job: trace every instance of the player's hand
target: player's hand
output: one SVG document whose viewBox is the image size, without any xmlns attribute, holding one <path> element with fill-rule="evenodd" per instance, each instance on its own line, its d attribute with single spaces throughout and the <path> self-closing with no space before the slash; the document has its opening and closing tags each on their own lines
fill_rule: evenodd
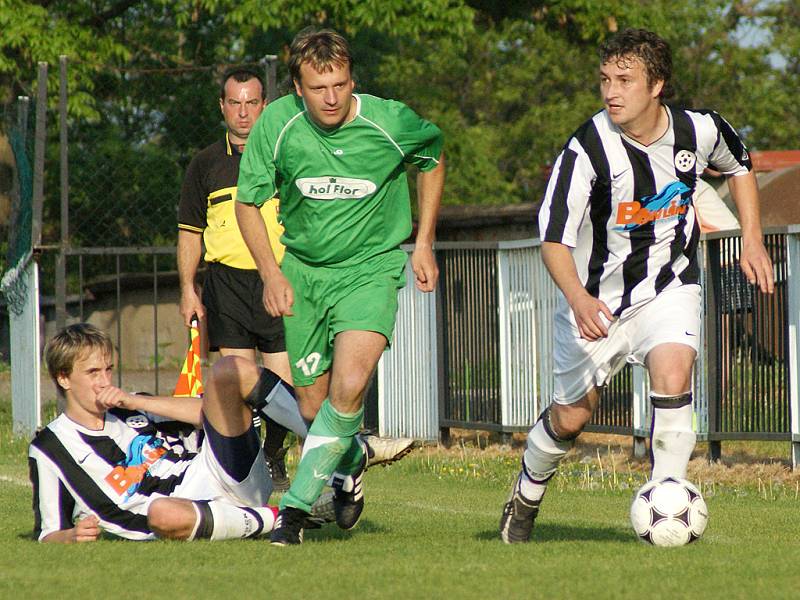
<svg viewBox="0 0 800 600">
<path fill-rule="evenodd" d="M 591 342 L 608 336 L 608 329 L 601 316 L 605 316 L 607 321 L 610 322 L 614 320 L 613 314 L 604 302 L 590 295 L 584 291 L 573 298 L 569 299 L 569 303 L 575 317 L 581 338 Z"/>
<path fill-rule="evenodd" d="M 128 393 L 113 385 L 109 385 L 100 391 L 97 396 L 97 402 L 106 409 L 119 407 L 133 410 L 137 408 L 133 406 L 136 396 Z"/>
<path fill-rule="evenodd" d="M 416 287 L 423 292 L 430 292 L 434 290 L 438 281 L 439 271 L 437 263 L 431 247 L 427 246 L 417 246 L 413 252 L 411 258 L 412 269 L 415 274 Z"/>
<path fill-rule="evenodd" d="M 180 313 L 183 317 L 185 326 L 189 328 L 194 317 L 201 321 L 205 316 L 205 309 L 195 288 L 190 289 L 183 289 L 181 292 L 180 304 L 179 309 Z"/>
<path fill-rule="evenodd" d="M 743 243 L 739 261 L 741 268 L 750 284 L 758 285 L 762 293 L 774 293 L 774 281 L 773 268 L 771 260 L 762 241 L 759 239 L 752 242 L 743 240 Z"/>
<path fill-rule="evenodd" d="M 100 534 L 101 530 L 98 517 L 93 514 L 78 521 L 72 530 L 72 542 L 80 543 L 96 541 Z"/>
<path fill-rule="evenodd" d="M 266 310 L 272 317 L 285 316 L 293 316 L 292 307 L 294 300 L 293 290 L 290 283 L 280 271 L 275 271 L 264 284 L 263 302 Z"/>
</svg>

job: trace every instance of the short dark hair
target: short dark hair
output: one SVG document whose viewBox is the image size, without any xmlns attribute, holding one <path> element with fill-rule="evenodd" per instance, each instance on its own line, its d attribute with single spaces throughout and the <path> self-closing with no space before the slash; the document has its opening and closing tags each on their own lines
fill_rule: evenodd
<svg viewBox="0 0 800 600">
<path fill-rule="evenodd" d="M 647 30 L 629 28 L 614 34 L 600 46 L 599 53 L 603 65 L 615 60 L 624 64 L 631 58 L 639 59 L 644 65 L 648 81 L 651 86 L 657 81 L 664 81 L 660 96 L 667 99 L 675 93 L 671 83 L 672 71 L 672 53 L 669 44 L 655 33 Z"/>
<path fill-rule="evenodd" d="M 57 380 L 58 376 L 70 376 L 76 362 L 92 351 L 99 350 L 105 355 L 110 357 L 113 353 L 113 345 L 108 335 L 93 325 L 86 323 L 77 323 L 64 328 L 54 335 L 45 346 L 44 357 L 50 375 L 60 396 L 63 396 L 64 392 Z"/>
<path fill-rule="evenodd" d="M 345 38 L 334 30 L 328 29 L 319 30 L 310 27 L 300 31 L 295 37 L 290 46 L 289 63 L 289 70 L 292 80 L 301 81 L 300 68 L 303 63 L 308 63 L 318 72 L 332 71 L 334 66 L 349 66 L 352 75 L 353 62 L 354 63 L 349 44 Z"/>
<path fill-rule="evenodd" d="M 263 74 L 253 67 L 237 66 L 227 69 L 223 74 L 220 85 L 220 100 L 225 100 L 225 87 L 229 79 L 233 79 L 239 83 L 243 83 L 253 79 L 257 79 L 261 86 L 261 99 L 265 100 L 267 91 L 265 85 Z"/>
</svg>

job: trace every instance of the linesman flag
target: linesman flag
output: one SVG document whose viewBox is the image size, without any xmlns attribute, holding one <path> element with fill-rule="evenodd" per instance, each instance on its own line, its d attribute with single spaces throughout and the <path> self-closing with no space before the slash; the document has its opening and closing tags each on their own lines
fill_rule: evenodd
<svg viewBox="0 0 800 600">
<path fill-rule="evenodd" d="M 196 319 L 191 321 L 190 336 L 190 345 L 177 382 L 173 395 L 179 397 L 200 397 L 203 393 L 202 374 L 200 356 L 200 336 L 198 326 L 198 322 Z"/>
</svg>

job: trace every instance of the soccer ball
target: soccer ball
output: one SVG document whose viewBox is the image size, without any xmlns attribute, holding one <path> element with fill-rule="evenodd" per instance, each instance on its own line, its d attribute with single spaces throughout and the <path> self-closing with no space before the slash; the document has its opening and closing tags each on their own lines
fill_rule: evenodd
<svg viewBox="0 0 800 600">
<path fill-rule="evenodd" d="M 631 506 L 630 516 L 633 527 L 639 538 L 645 542 L 658 546 L 681 546 L 699 539 L 705 530 L 708 519 L 708 512 L 706 504 L 702 496 L 695 486 L 685 479 L 666 477 L 648 482 L 637 491 Z"/>
</svg>

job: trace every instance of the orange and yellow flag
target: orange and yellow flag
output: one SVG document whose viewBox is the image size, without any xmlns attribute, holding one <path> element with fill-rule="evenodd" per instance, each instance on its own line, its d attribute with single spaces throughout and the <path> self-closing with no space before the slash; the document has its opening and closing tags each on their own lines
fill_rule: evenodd
<svg viewBox="0 0 800 600">
<path fill-rule="evenodd" d="M 173 395 L 179 397 L 200 397 L 203 393 L 202 375 L 200 355 L 200 337 L 197 320 L 193 320 L 191 324 L 190 333 L 190 345 L 177 382 Z"/>
</svg>

